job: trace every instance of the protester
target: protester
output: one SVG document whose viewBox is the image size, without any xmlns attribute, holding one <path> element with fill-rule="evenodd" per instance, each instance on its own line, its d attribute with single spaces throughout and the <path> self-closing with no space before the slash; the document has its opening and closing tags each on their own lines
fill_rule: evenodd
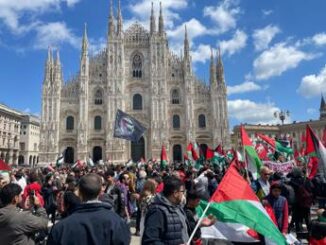
<svg viewBox="0 0 326 245">
<path fill-rule="evenodd" d="M 312 221 L 311 224 L 310 235 L 309 244 L 313 245 L 326 244 L 326 213 L 325 209 L 320 209 L 318 210 L 317 211 L 317 219 Z"/>
<path fill-rule="evenodd" d="M 80 179 L 78 191 L 82 202 L 71 215 L 54 225 L 49 236 L 48 243 L 49 245 L 66 244 L 75 245 L 91 244 L 95 245 L 104 244 L 118 244 L 125 245 L 130 244 L 130 232 L 128 227 L 124 221 L 116 214 L 112 211 L 112 207 L 110 205 L 103 203 L 98 200 L 102 185 L 101 177 L 96 174 L 87 174 Z"/>
<path fill-rule="evenodd" d="M 273 172 L 272 170 L 265 166 L 262 166 L 260 170 L 260 177 L 256 180 L 252 182 L 252 188 L 260 200 L 263 200 L 264 197 L 268 195 L 270 190 L 270 186 L 269 179 Z"/>
<path fill-rule="evenodd" d="M 30 196 L 33 200 L 33 207 L 31 204 L 28 211 L 22 211 L 16 206 L 21 203 L 22 197 L 21 198 L 22 188 L 18 184 L 10 183 L 3 187 L 0 193 L 0 197 L 3 208 L 0 209 L 0 230 L 1 244 L 5 244 L 8 245 L 12 244 L 19 245 L 31 245 L 35 244 L 33 238 L 36 233 L 47 229 L 48 222 L 46 213 L 45 209 L 41 207 L 40 201 L 36 195 Z"/>
<path fill-rule="evenodd" d="M 288 211 L 288 203 L 286 198 L 282 196 L 281 195 L 282 190 L 282 186 L 280 182 L 274 182 L 270 187 L 270 192 L 263 200 L 267 202 L 272 208 L 276 219 L 277 225 L 279 229 L 284 235 L 288 233 L 288 218 L 289 220 Z"/>
<path fill-rule="evenodd" d="M 181 205 L 184 201 L 185 187 L 181 180 L 174 176 L 169 176 L 164 179 L 164 188 L 162 193 L 157 194 L 149 208 L 145 218 L 145 227 L 142 239 L 142 245 L 150 244 L 155 245 L 163 244 L 180 245 L 188 242 L 189 238 L 187 227 L 187 220 L 183 209 Z"/>
</svg>

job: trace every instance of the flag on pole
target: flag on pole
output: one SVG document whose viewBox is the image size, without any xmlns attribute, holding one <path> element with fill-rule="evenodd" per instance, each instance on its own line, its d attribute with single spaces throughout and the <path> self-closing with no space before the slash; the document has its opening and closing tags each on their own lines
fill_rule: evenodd
<svg viewBox="0 0 326 245">
<path fill-rule="evenodd" d="M 65 149 L 64 152 L 60 154 L 56 161 L 56 165 L 57 167 L 61 166 L 64 162 L 64 159 Z"/>
<path fill-rule="evenodd" d="M 207 160 L 211 160 L 214 156 L 214 151 L 208 147 L 207 146 L 206 153 L 206 158 Z"/>
<path fill-rule="evenodd" d="M 276 226 L 264 208 L 246 180 L 237 172 L 235 165 L 235 161 L 233 161 L 214 194 L 211 198 L 208 204 L 202 203 L 200 208 L 207 210 L 206 214 L 213 214 L 217 219 L 217 223 L 213 228 L 217 230 L 230 240 L 233 241 L 251 241 L 256 239 L 255 231 L 261 234 L 266 238 L 274 242 L 279 245 L 287 244 L 285 238 Z"/>
<path fill-rule="evenodd" d="M 293 150 L 292 148 L 283 146 L 281 143 L 274 139 L 267 136 L 263 134 L 259 134 L 258 132 L 257 136 L 260 138 L 275 149 L 275 151 L 285 153 L 288 155 L 292 155 L 293 154 Z"/>
<path fill-rule="evenodd" d="M 189 143 L 186 150 L 187 154 L 187 158 L 190 162 L 192 159 L 192 143 Z"/>
<path fill-rule="evenodd" d="M 167 165 L 168 165 L 168 161 L 167 156 L 166 149 L 164 145 L 162 145 L 161 156 L 161 161 L 160 168 L 162 169 L 166 169 Z"/>
<path fill-rule="evenodd" d="M 323 175 L 326 176 L 326 150 L 324 146 L 314 133 L 310 126 L 308 125 L 307 124 L 306 131 L 306 155 L 308 155 L 311 157 L 319 157 L 318 172 Z"/>
<path fill-rule="evenodd" d="M 72 166 L 71 168 L 73 169 L 76 168 L 82 168 L 83 166 L 83 164 L 81 160 L 77 160 Z"/>
<path fill-rule="evenodd" d="M 120 110 L 118 110 L 116 114 L 116 117 L 114 129 L 114 137 L 119 138 L 120 138 L 135 142 L 138 142 L 139 140 L 146 130 L 146 128 L 137 120 L 131 116 L 126 113 L 125 113 Z"/>
<path fill-rule="evenodd" d="M 242 144 L 244 148 L 245 154 L 246 152 L 246 157 L 248 168 L 248 170 L 250 170 L 252 174 L 254 179 L 257 179 L 259 175 L 259 171 L 262 165 L 262 163 L 258 156 L 256 151 L 252 144 L 252 143 L 245 130 L 243 126 L 240 127 L 240 128 Z"/>
<path fill-rule="evenodd" d="M 91 157 L 89 155 L 87 162 L 88 166 L 93 167 L 94 165 L 94 163 Z"/>
</svg>

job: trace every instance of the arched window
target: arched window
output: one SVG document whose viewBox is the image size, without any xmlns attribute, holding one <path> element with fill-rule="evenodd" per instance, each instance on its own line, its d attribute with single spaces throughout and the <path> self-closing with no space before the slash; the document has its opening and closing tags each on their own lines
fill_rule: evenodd
<svg viewBox="0 0 326 245">
<path fill-rule="evenodd" d="M 176 129 L 180 129 L 180 116 L 178 115 L 173 115 L 173 128 Z"/>
<path fill-rule="evenodd" d="M 94 129 L 97 130 L 101 130 L 102 129 L 101 125 L 102 127 L 102 120 L 101 116 L 96 116 L 94 119 Z"/>
<path fill-rule="evenodd" d="M 74 128 L 74 117 L 72 116 L 68 116 L 66 120 L 66 130 L 70 131 L 68 130 L 73 130 Z"/>
<path fill-rule="evenodd" d="M 132 74 L 134 78 L 141 78 L 142 76 L 142 60 L 140 54 L 136 54 L 136 56 L 135 54 L 132 60 Z"/>
<path fill-rule="evenodd" d="M 142 96 L 139 94 L 135 94 L 133 97 L 133 110 L 142 110 Z"/>
<path fill-rule="evenodd" d="M 206 119 L 205 115 L 201 114 L 200 116 L 199 114 L 198 121 L 199 128 L 206 128 Z"/>
<path fill-rule="evenodd" d="M 95 93 L 95 102 L 94 100 L 95 105 L 101 105 L 103 102 L 103 95 L 101 90 L 97 90 Z"/>
<path fill-rule="evenodd" d="M 172 104 L 180 104 L 180 98 L 178 89 L 173 89 L 171 95 L 171 100 Z"/>
</svg>

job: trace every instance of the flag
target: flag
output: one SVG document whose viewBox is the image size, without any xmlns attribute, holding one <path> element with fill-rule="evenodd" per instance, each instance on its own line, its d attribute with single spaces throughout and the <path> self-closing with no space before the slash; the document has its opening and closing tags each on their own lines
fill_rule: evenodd
<svg viewBox="0 0 326 245">
<path fill-rule="evenodd" d="M 255 147 L 255 149 L 258 155 L 261 160 L 268 160 L 268 149 L 265 148 L 267 147 L 263 146 L 265 145 L 261 143 L 257 143 Z"/>
<path fill-rule="evenodd" d="M 57 167 L 61 166 L 64 162 L 65 149 L 64 152 L 60 154 L 56 161 L 56 165 Z"/>
<path fill-rule="evenodd" d="M 257 133 L 259 134 L 256 135 L 260 138 L 275 149 L 275 151 L 281 152 L 286 154 L 289 155 L 293 154 L 293 150 L 292 148 L 283 146 L 280 142 L 265 135 Z"/>
<path fill-rule="evenodd" d="M 225 154 L 225 153 L 221 144 L 220 144 L 216 147 L 215 151 L 219 153 L 219 154 L 224 156 Z"/>
<path fill-rule="evenodd" d="M 308 125 L 307 124 L 306 131 L 306 151 L 305 153 L 311 157 L 319 157 L 318 172 L 323 175 L 326 176 L 326 150 L 324 146 L 314 133 L 310 126 Z"/>
<path fill-rule="evenodd" d="M 190 162 L 192 159 L 192 143 L 189 143 L 186 150 L 187 154 L 187 158 Z"/>
<path fill-rule="evenodd" d="M 195 142 L 192 146 L 192 156 L 195 161 L 197 161 L 199 158 L 200 154 L 200 150 L 198 144 Z"/>
<path fill-rule="evenodd" d="M 264 208 L 246 180 L 240 175 L 236 169 L 234 161 L 229 168 L 209 202 L 209 206 L 207 214 L 212 214 L 217 218 L 217 222 L 213 228 L 217 229 L 231 241 L 246 241 L 255 239 L 255 231 L 261 234 L 266 238 L 274 242 L 279 245 L 287 244 L 285 238 L 276 226 Z M 208 207 L 203 202 L 200 209 Z"/>
<path fill-rule="evenodd" d="M 11 171 L 11 167 L 1 159 L 0 160 L 0 171 Z"/>
<path fill-rule="evenodd" d="M 94 165 L 94 163 L 91 157 L 89 156 L 87 161 L 87 165 L 91 167 L 95 166 Z"/>
<path fill-rule="evenodd" d="M 116 117 L 114 129 L 114 137 L 119 138 L 120 138 L 135 142 L 138 142 L 139 140 L 146 130 L 144 126 L 143 127 L 139 121 L 129 115 L 125 113 L 120 110 L 118 110 L 116 114 Z"/>
<path fill-rule="evenodd" d="M 83 164 L 81 160 L 77 160 L 72 166 L 71 168 L 73 169 L 76 168 L 82 168 L 83 166 Z"/>
<path fill-rule="evenodd" d="M 161 169 L 166 169 L 167 165 L 168 165 L 168 161 L 167 156 L 166 149 L 164 145 L 162 145 L 161 156 L 161 163 L 160 165 Z"/>
<path fill-rule="evenodd" d="M 254 148 L 251 141 L 246 132 L 243 126 L 240 127 L 240 128 L 242 144 L 244 148 L 246 155 L 246 156 L 248 163 L 248 168 L 251 172 L 255 180 L 256 178 L 257 180 L 259 173 L 259 171 L 262 165 L 262 163 L 257 154 L 257 153 Z"/>
<path fill-rule="evenodd" d="M 211 160 L 214 156 L 214 151 L 208 147 L 207 146 L 206 153 L 206 158 L 207 160 Z"/>
</svg>

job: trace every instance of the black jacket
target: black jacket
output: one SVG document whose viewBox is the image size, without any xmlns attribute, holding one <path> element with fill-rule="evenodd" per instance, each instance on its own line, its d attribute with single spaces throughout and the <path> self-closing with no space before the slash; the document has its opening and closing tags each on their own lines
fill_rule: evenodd
<svg viewBox="0 0 326 245">
<path fill-rule="evenodd" d="M 183 238 L 184 236 L 188 237 L 188 225 L 184 211 L 181 206 L 177 206 L 170 203 L 167 200 L 163 195 L 159 194 L 155 196 L 153 203 L 149 207 L 145 219 L 144 227 L 144 231 L 142 239 L 142 245 L 179 245 L 184 243 Z M 181 218 L 178 213 L 182 214 Z"/>
<path fill-rule="evenodd" d="M 90 244 L 95 245 L 106 245 L 110 244 L 115 245 L 129 245 L 131 240 L 129 228 L 125 222 L 116 214 L 112 211 L 112 207 L 106 204 L 100 202 L 98 203 L 88 203 L 82 204 L 76 208 L 72 214 L 58 223 L 52 228 L 48 241 L 48 245 L 86 245 Z"/>
</svg>

